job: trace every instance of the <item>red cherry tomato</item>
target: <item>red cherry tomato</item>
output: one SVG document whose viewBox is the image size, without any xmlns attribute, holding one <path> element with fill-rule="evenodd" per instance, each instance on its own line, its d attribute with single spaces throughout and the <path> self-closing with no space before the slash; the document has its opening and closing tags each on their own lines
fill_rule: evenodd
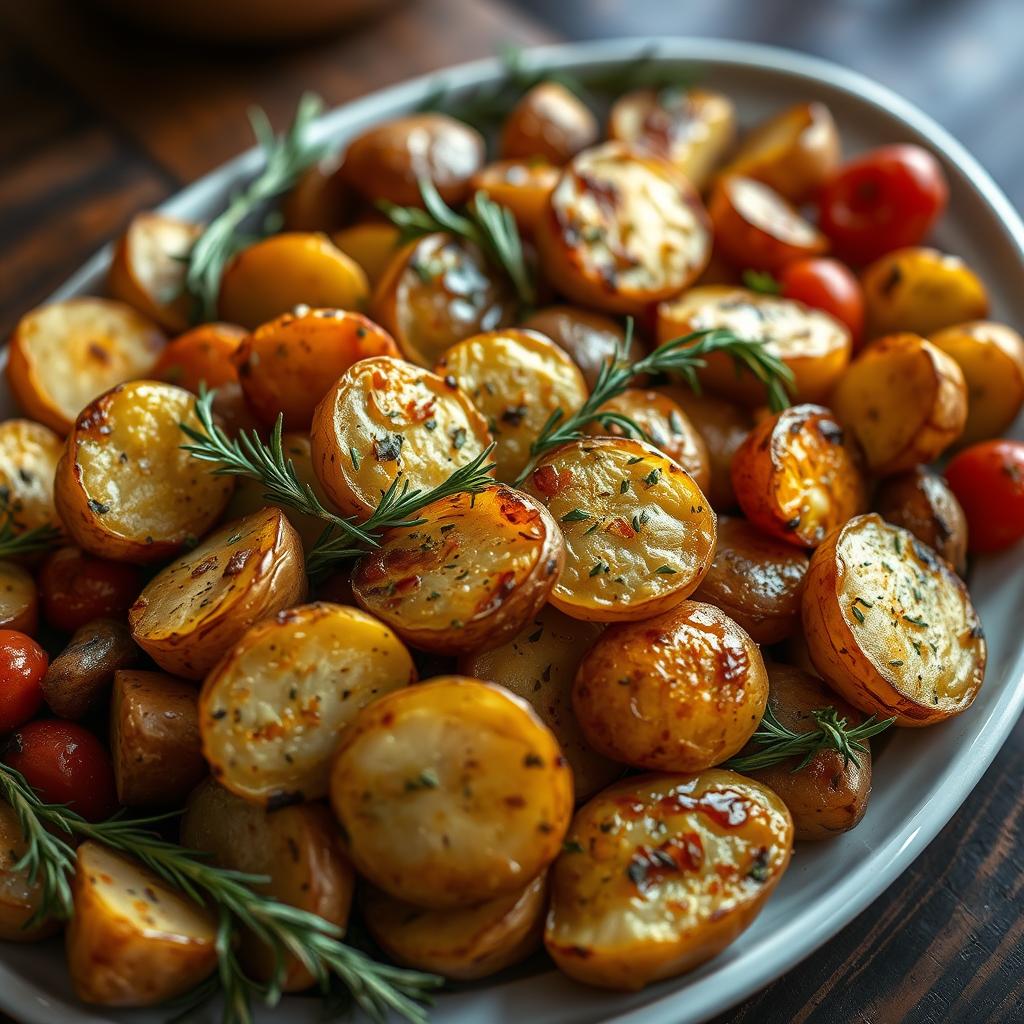
<svg viewBox="0 0 1024 1024">
<path fill-rule="evenodd" d="M 946 468 L 946 479 L 965 512 L 968 525 L 968 547 L 972 552 L 983 553 L 1003 550 L 1024 537 L 1024 442 L 999 439 L 982 442 L 969 447 L 954 457 Z"/>
<path fill-rule="evenodd" d="M 894 249 L 920 244 L 945 209 L 948 198 L 948 186 L 942 167 L 932 154 L 919 146 L 905 144 L 880 147 L 846 164 L 824 185 L 819 198 L 819 227 L 831 239 L 836 254 L 855 264 L 865 264 Z"/>
<path fill-rule="evenodd" d="M 45 619 L 55 628 L 70 632 L 99 617 L 124 614 L 142 589 L 141 575 L 135 567 L 92 556 L 74 547 L 64 547 L 53 553 L 42 566 L 38 582 Z"/>
<path fill-rule="evenodd" d="M 111 758 L 105 746 L 90 732 L 76 723 L 50 719 L 31 721 L 10 736 L 3 761 L 23 775 L 45 802 L 67 805 L 87 820 L 98 821 L 109 817 L 118 809 Z"/>
<path fill-rule="evenodd" d="M 779 275 L 779 282 L 783 295 L 830 314 L 849 328 L 855 349 L 860 345 L 863 335 L 865 313 L 863 289 L 857 277 L 841 262 L 827 258 L 813 258 L 799 261 L 784 268 Z"/>
<path fill-rule="evenodd" d="M 48 655 L 34 640 L 25 634 L 15 630 L 1 629 L 0 634 L 0 731 L 5 733 L 17 728 L 34 716 L 39 709 L 43 699 L 41 683 L 48 667 Z"/>
</svg>

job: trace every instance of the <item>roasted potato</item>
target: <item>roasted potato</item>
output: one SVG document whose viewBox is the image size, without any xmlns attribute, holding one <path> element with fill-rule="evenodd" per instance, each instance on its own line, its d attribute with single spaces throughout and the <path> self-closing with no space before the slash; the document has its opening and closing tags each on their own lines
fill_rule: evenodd
<svg viewBox="0 0 1024 1024">
<path fill-rule="evenodd" d="M 446 676 L 387 695 L 364 708 L 343 738 L 331 772 L 330 799 L 356 869 L 369 881 L 396 898 L 429 908 L 467 907 L 524 889 L 557 855 L 572 814 L 572 776 L 554 737 L 526 703 L 501 687 L 462 677 Z"/>
<path fill-rule="evenodd" d="M 852 518 L 814 552 L 806 579 L 802 605 L 802 620 L 811 660 L 827 683 L 854 706 L 883 718 L 894 717 L 900 726 L 931 725 L 964 711 L 973 702 L 984 677 L 986 646 L 982 629 L 964 584 L 948 565 L 906 530 L 885 522 L 875 513 Z"/>
<path fill-rule="evenodd" d="M 128 807 L 178 807 L 207 773 L 202 755 L 198 723 L 197 692 L 194 684 L 159 672 L 120 669 L 115 673 L 110 712 L 110 745 L 119 804 Z"/>
<path fill-rule="evenodd" d="M 326 235 L 314 232 L 286 232 L 267 237 L 242 250 L 228 264 L 221 280 L 218 308 L 221 318 L 252 330 L 299 305 L 360 311 L 367 305 L 370 287 L 365 274 L 357 263 L 334 245 Z"/>
<path fill-rule="evenodd" d="M 0 941 L 13 942 L 32 942 L 44 939 L 59 929 L 60 921 L 48 915 L 37 916 L 44 899 L 42 878 L 30 879 L 28 867 L 17 867 L 28 847 L 18 816 L 7 802 L 0 800 Z"/>
<path fill-rule="evenodd" d="M 388 222 L 376 221 L 367 221 L 352 225 L 334 233 L 332 239 L 335 245 L 358 264 L 366 274 L 371 290 L 376 288 L 394 257 L 401 247 L 401 233 L 398 227 Z"/>
<path fill-rule="evenodd" d="M 651 304 L 670 297 L 689 286 L 703 270 L 710 256 L 712 237 L 709 218 L 694 188 L 679 170 L 662 158 L 635 154 L 622 144 L 613 142 L 581 152 L 568 164 L 550 196 L 546 214 L 539 222 L 537 240 L 541 269 L 557 290 L 580 304 L 612 312 L 639 315 Z"/>
<path fill-rule="evenodd" d="M 165 567 L 147 585 L 129 611 L 129 621 L 134 639 L 164 671 L 190 679 L 202 679 L 229 647 L 239 639 L 254 622 L 299 603 L 305 595 L 307 585 L 301 540 L 280 509 L 267 508 L 221 527 L 198 546 Z"/>
<path fill-rule="evenodd" d="M 585 738 L 594 750 L 637 768 L 684 772 L 699 771 L 721 763 L 741 749 L 756 729 L 764 711 L 769 685 L 759 649 L 746 632 L 717 607 L 689 600 L 667 612 L 638 623 L 619 623 L 608 628 L 584 657 L 577 672 L 572 693 L 573 707 Z"/>
<path fill-rule="evenodd" d="M 63 436 L 69 432 L 82 408 L 97 396 L 123 381 L 146 376 L 152 369 L 166 341 L 163 333 L 153 322 L 124 303 L 92 297 L 80 297 L 43 305 L 21 317 L 10 339 L 7 378 L 18 405 L 29 416 Z"/>
<path fill-rule="evenodd" d="M 745 519 L 737 517 L 719 517 L 717 546 L 711 567 L 693 598 L 718 606 L 759 644 L 773 644 L 784 640 L 799 628 L 802 587 L 810 559 L 807 553 L 765 534 Z"/>
<path fill-rule="evenodd" d="M 540 718 L 553 732 L 572 771 L 576 800 L 585 800 L 622 774 L 623 766 L 593 751 L 584 738 L 572 708 L 571 689 L 580 661 L 602 632 L 602 624 L 570 618 L 549 604 L 528 622 L 513 639 L 494 649 L 461 657 L 458 670 L 466 675 L 502 685 L 531 704 Z"/>
<path fill-rule="evenodd" d="M 693 289 L 678 298 L 661 303 L 657 310 L 657 337 L 660 344 L 701 329 L 727 328 L 744 338 L 764 341 L 766 350 L 782 359 L 794 375 L 794 382 L 789 388 L 793 402 L 825 402 L 849 364 L 852 347 L 850 333 L 845 326 L 825 312 L 810 308 L 794 300 L 754 292 L 744 288 L 709 285 Z M 712 352 L 706 359 L 706 365 L 697 371 L 702 384 L 714 393 L 747 406 L 763 405 L 766 400 L 766 389 L 750 372 L 738 372 L 732 359 L 725 352 Z"/>
<path fill-rule="evenodd" d="M 830 531 L 866 509 L 866 486 L 858 464 L 858 455 L 830 411 L 822 406 L 806 404 L 788 408 L 761 421 L 735 453 L 731 468 L 734 490 L 740 505 L 748 519 L 765 532 L 790 543 L 813 549 Z"/>
<path fill-rule="evenodd" d="M 554 412 L 560 409 L 567 416 L 577 412 L 589 395 L 582 373 L 563 350 L 538 332 L 518 328 L 482 334 L 463 340 L 445 351 L 434 370 L 446 380 L 452 377 L 486 419 L 495 444 L 493 455 L 498 479 L 512 482 L 531 459 L 530 447 Z"/>
<path fill-rule="evenodd" d="M 7 522 L 15 535 L 44 525 L 61 526 L 54 504 L 54 477 L 64 446 L 60 437 L 43 424 L 24 419 L 10 419 L 0 423 L 0 506 L 6 514 Z"/>
<path fill-rule="evenodd" d="M 137 381 L 116 386 L 84 408 L 69 435 L 56 471 L 54 496 L 57 510 L 68 533 L 81 548 L 99 556 L 138 563 L 160 561 L 195 543 L 221 517 L 234 485 L 231 478 L 210 473 L 210 467 L 183 450 L 182 422 L 198 428 L 193 394 L 175 386 L 153 381 Z"/>
<path fill-rule="evenodd" d="M 524 493 L 499 485 L 473 494 L 463 492 L 427 505 L 417 513 L 420 524 L 388 530 L 379 546 L 361 558 L 352 573 L 353 596 L 361 606 L 390 625 L 408 643 L 424 650 L 458 654 L 497 647 L 515 634 L 543 607 L 565 563 L 562 533 L 545 508 Z"/>
<path fill-rule="evenodd" d="M 359 360 L 379 356 L 399 356 L 397 345 L 388 333 L 363 315 L 336 309 L 315 309 L 298 306 L 294 312 L 286 313 L 259 327 L 245 338 L 233 357 L 240 382 L 248 404 L 266 424 L 274 424 L 279 414 L 283 415 L 285 428 L 290 430 L 309 429 L 315 407 L 343 373 Z"/>
<path fill-rule="evenodd" d="M 32 575 L 19 565 L 8 561 L 0 561 L 0 628 L 16 630 L 31 635 L 35 633 L 38 623 L 39 597 L 37 587 Z"/>
<path fill-rule="evenodd" d="M 914 334 L 895 334 L 872 342 L 860 353 L 836 387 L 830 403 L 839 421 L 853 434 L 864 454 L 868 470 L 878 476 L 890 475 L 933 460 L 961 435 L 967 418 L 967 390 L 964 376 L 956 362 L 929 342 Z"/>
<path fill-rule="evenodd" d="M 572 978 L 598 987 L 631 990 L 689 971 L 721 952 L 752 923 L 788 865 L 793 843 L 793 822 L 783 802 L 769 788 L 731 772 L 711 769 L 692 776 L 650 775 L 624 780 L 595 797 L 576 814 L 561 853 L 550 873 L 552 897 L 545 932 L 545 946 L 559 968 Z"/>
<path fill-rule="evenodd" d="M 491 441 L 486 422 L 453 378 L 445 379 L 404 361 L 384 356 L 360 361 L 347 369 L 323 398 L 314 413 L 312 428 L 313 467 L 325 492 L 338 508 L 351 515 L 368 516 L 377 506 L 381 496 L 401 474 L 410 487 L 428 489 L 441 484 L 454 470 L 478 457 Z"/>
<path fill-rule="evenodd" d="M 237 438 L 242 431 L 260 432 L 264 425 L 259 421 L 246 402 L 239 382 L 235 380 L 224 384 L 213 392 L 212 410 L 216 418 L 230 438 Z"/>
<path fill-rule="evenodd" d="M 582 150 L 597 143 L 599 135 L 599 125 L 594 115 L 581 99 L 559 82 L 543 81 L 529 89 L 508 114 L 502 128 L 499 144 L 500 154 L 504 159 L 545 160 L 553 164 L 564 164 Z"/>
<path fill-rule="evenodd" d="M 343 167 L 345 153 L 329 153 L 302 172 L 291 189 L 282 199 L 280 209 L 285 229 L 291 231 L 331 231 L 341 227 L 345 222 L 352 204 L 352 192 L 346 180 Z"/>
<path fill-rule="evenodd" d="M 716 539 L 715 514 L 692 478 L 673 461 L 642 441 L 620 438 L 595 438 L 572 442 L 543 456 L 523 487 L 543 502 L 560 526 L 565 539 L 566 565 L 551 594 L 551 603 L 574 618 L 602 621 L 647 619 L 680 603 L 697 588 L 711 564 Z"/>
<path fill-rule="evenodd" d="M 215 322 L 199 325 L 171 340 L 163 350 L 152 371 L 153 379 L 176 385 L 197 394 L 202 383 L 211 389 L 238 382 L 238 374 L 232 358 L 247 332 L 237 325 Z"/>
<path fill-rule="evenodd" d="M 504 160 L 488 164 L 473 176 L 471 183 L 473 193 L 484 192 L 494 201 L 512 212 L 521 233 L 531 237 L 535 234 L 539 221 L 546 211 L 548 198 L 560 176 L 560 168 L 544 161 L 532 160 Z"/>
<path fill-rule="evenodd" d="M 252 626 L 224 655 L 205 680 L 199 699 L 199 725 L 204 754 L 213 776 L 230 792 L 269 809 L 326 795 L 330 762 L 342 733 L 364 705 L 416 679 L 410 654 L 387 625 L 353 607 L 317 603 L 285 610 Z"/>
</svg>

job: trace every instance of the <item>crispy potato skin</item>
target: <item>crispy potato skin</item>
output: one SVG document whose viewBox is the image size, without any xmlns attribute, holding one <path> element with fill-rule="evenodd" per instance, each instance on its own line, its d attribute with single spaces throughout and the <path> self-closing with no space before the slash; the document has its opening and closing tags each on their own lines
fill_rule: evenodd
<svg viewBox="0 0 1024 1024">
<path fill-rule="evenodd" d="M 18 564 L 8 561 L 0 561 L 0 628 L 17 630 L 32 636 L 38 626 L 39 610 L 39 596 L 37 587 L 33 576 Z"/>
<path fill-rule="evenodd" d="M 231 358 L 246 335 L 245 329 L 233 324 L 214 322 L 196 326 L 170 341 L 163 350 L 152 372 L 153 379 L 176 385 L 197 394 L 202 382 L 209 388 L 219 388 L 229 384 L 237 384 L 239 376 Z"/>
<path fill-rule="evenodd" d="M 0 486 L 7 495 L 6 507 L 10 515 L 10 524 L 15 535 L 42 525 L 62 526 L 54 505 L 54 479 L 58 462 L 65 447 L 61 437 L 45 425 L 30 420 L 15 418 L 0 423 Z"/>
<path fill-rule="evenodd" d="M 885 718 L 894 716 L 900 726 L 928 726 L 960 713 L 971 705 L 983 681 L 986 659 L 986 640 L 964 584 L 947 564 L 907 531 L 887 523 L 874 513 L 856 517 L 834 532 L 813 554 L 802 601 L 802 619 L 808 650 L 815 667 L 831 688 L 860 710 Z"/>
<path fill-rule="evenodd" d="M 643 622 L 616 624 L 605 631 L 580 664 L 573 687 L 573 707 L 586 740 L 600 753 L 638 768 L 669 771 L 699 771 L 720 763 L 740 750 L 757 728 L 767 700 L 768 682 L 760 652 L 747 633 L 717 607 L 688 600 L 670 611 Z"/>
<path fill-rule="evenodd" d="M 511 210 L 521 233 L 529 237 L 534 237 L 539 222 L 546 209 L 548 198 L 560 176 L 560 169 L 556 166 L 545 162 L 522 160 L 502 160 L 488 164 L 472 177 L 471 190 L 474 195 L 479 191 L 486 193 L 492 200 Z"/>
<path fill-rule="evenodd" d="M 732 772 L 710 769 L 695 775 L 647 775 L 629 778 L 598 795 L 576 813 L 561 854 L 550 872 L 552 896 L 545 932 L 545 946 L 559 968 L 575 980 L 603 988 L 630 990 L 689 971 L 721 952 L 752 923 L 788 866 L 793 840 L 793 822 L 783 802 L 766 786 Z"/>
<path fill-rule="evenodd" d="M 507 116 L 501 132 L 500 152 L 503 159 L 528 159 L 539 158 L 557 165 L 565 164 L 580 151 L 595 144 L 599 137 L 599 126 L 593 113 L 575 94 L 558 82 L 547 81 L 540 83 L 528 90 Z"/>
<path fill-rule="evenodd" d="M 572 814 L 572 776 L 555 738 L 527 704 L 501 687 L 462 677 L 444 676 L 388 695 L 364 708 L 344 736 L 331 773 L 331 804 L 343 827 L 349 852 L 359 873 L 396 898 L 433 908 L 466 907 L 521 889 L 540 874 L 557 855 Z"/>
<path fill-rule="evenodd" d="M 762 530 L 789 543 L 813 549 L 830 531 L 866 509 L 866 486 L 857 462 L 857 454 L 831 412 L 822 406 L 806 404 L 790 407 L 759 422 L 736 452 L 731 467 L 734 491 L 747 518 Z"/>
<path fill-rule="evenodd" d="M 348 226 L 332 234 L 332 239 L 337 247 L 353 259 L 363 270 L 367 277 L 371 290 L 376 288 L 390 263 L 401 247 L 401 233 L 396 226 L 387 222 L 368 221 Z"/>
<path fill-rule="evenodd" d="M 41 879 L 30 881 L 27 869 L 14 870 L 14 866 L 26 852 L 27 843 L 16 813 L 8 803 L 0 799 L 0 886 L 0 941 L 21 943 L 38 941 L 48 937 L 60 929 L 61 922 L 51 917 L 46 917 L 26 928 L 42 902 L 43 890 Z"/>
</svg>

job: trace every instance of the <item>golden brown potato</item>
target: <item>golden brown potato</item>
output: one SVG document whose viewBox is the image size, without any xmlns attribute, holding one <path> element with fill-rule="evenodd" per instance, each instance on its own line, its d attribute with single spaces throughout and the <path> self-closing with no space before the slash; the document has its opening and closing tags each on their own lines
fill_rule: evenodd
<svg viewBox="0 0 1024 1024">
<path fill-rule="evenodd" d="M 720 517 L 718 523 L 718 541 L 712 566 L 693 598 L 718 606 L 759 644 L 773 644 L 785 639 L 799 627 L 802 588 L 809 562 L 809 555 L 789 544 L 766 535 L 745 519 L 736 517 Z"/>
<path fill-rule="evenodd" d="M 261 240 L 242 250 L 226 267 L 221 282 L 218 304 L 220 318 L 253 330 L 299 305 L 361 311 L 369 301 L 369 287 L 366 275 L 357 263 L 334 245 L 325 234 L 313 232 L 284 232 Z"/>
<path fill-rule="evenodd" d="M 355 261 L 364 270 L 371 290 L 375 289 L 401 246 L 401 234 L 399 229 L 391 223 L 378 221 L 368 221 L 352 225 L 334 233 L 332 239 L 337 247 Z"/>
<path fill-rule="evenodd" d="M 445 676 L 387 695 L 363 709 L 343 738 L 331 774 L 331 802 L 356 869 L 372 883 L 398 899 L 433 908 L 465 907 L 521 890 L 556 858 L 572 814 L 572 777 L 554 737 L 528 705 L 503 688 L 463 677 Z"/>
<path fill-rule="evenodd" d="M 456 654 L 497 647 L 516 634 L 545 603 L 564 564 L 564 545 L 559 527 L 540 504 L 521 492 L 499 485 L 474 494 L 462 493 L 429 504 L 416 513 L 422 524 L 388 530 L 378 547 L 361 558 L 352 574 L 353 596 L 361 606 L 390 625 L 407 643 L 425 650 Z"/>
<path fill-rule="evenodd" d="M 160 561 L 195 543 L 219 518 L 227 504 L 234 485 L 232 478 L 213 474 L 207 464 L 195 459 L 181 447 L 185 440 L 180 423 L 198 428 L 194 396 L 180 387 L 153 381 L 139 381 L 119 385 L 89 404 L 77 418 L 56 471 L 54 496 L 59 515 L 72 539 L 84 550 L 102 557 L 138 563 Z"/>
<path fill-rule="evenodd" d="M 32 942 L 44 939 L 59 929 L 60 921 L 46 915 L 36 918 L 43 901 L 43 884 L 41 878 L 30 880 L 28 868 L 16 866 L 26 852 L 28 845 L 17 815 L 9 804 L 0 799 L 0 941 L 13 942 Z"/>
<path fill-rule="evenodd" d="M 876 513 L 853 518 L 814 552 L 806 580 L 802 605 L 802 621 L 811 659 L 824 680 L 855 707 L 883 718 L 895 716 L 900 726 L 926 726 L 963 712 L 973 701 L 985 675 L 986 647 L 983 632 L 964 584 L 949 566 L 905 529 L 884 522 Z"/>
<path fill-rule="evenodd" d="M 710 256 L 712 237 L 709 218 L 694 187 L 673 165 L 658 157 L 637 155 L 620 143 L 613 142 L 581 152 L 568 164 L 550 196 L 547 212 L 538 225 L 537 241 L 542 271 L 556 289 L 580 304 L 612 312 L 639 315 L 651 304 L 668 298 L 689 286 L 704 268 Z"/>
<path fill-rule="evenodd" d="M 58 462 L 64 449 L 63 439 L 43 424 L 24 419 L 10 419 L 0 423 L 0 501 L 9 525 L 15 535 L 45 525 L 60 527 L 60 522 L 54 504 L 54 479 Z"/>
<path fill-rule="evenodd" d="M 954 360 L 922 338 L 913 334 L 895 334 L 873 341 L 858 355 L 835 389 L 830 403 L 839 421 L 852 433 L 863 451 L 868 470 L 879 476 L 890 475 L 933 460 L 961 435 L 967 418 L 967 390 L 963 374 Z"/>
<path fill-rule="evenodd" d="M 16 630 L 30 635 L 34 634 L 38 624 L 39 596 L 35 582 L 31 574 L 14 562 L 0 561 L 0 628 Z"/>
<path fill-rule="evenodd" d="M 930 340 L 938 348 L 956 361 L 964 375 L 967 388 L 968 405 L 967 420 L 959 444 L 967 445 L 1004 434 L 1013 423 L 1024 404 L 1024 340 L 1018 332 L 1009 326 L 989 321 L 976 321 L 948 327 L 931 335 Z"/>
<path fill-rule="evenodd" d="M 595 144 L 599 137 L 599 126 L 595 116 L 581 99 L 558 81 L 544 81 L 530 88 L 509 113 L 502 128 L 499 146 L 501 156 L 506 159 L 541 159 L 557 165 L 565 164 L 580 151 Z"/>
<path fill-rule="evenodd" d="M 217 968 L 216 927 L 213 915 L 136 862 L 91 840 L 78 847 L 75 878 L 73 883 L 74 911 L 66 935 L 67 961 L 77 997 L 84 1002 L 104 1006 L 133 1007 L 156 1005 L 193 989 Z"/>
<path fill-rule="evenodd" d="M 160 667 L 174 675 L 200 680 L 254 622 L 301 602 L 307 589 L 301 541 L 279 508 L 265 508 L 258 512 L 220 527 L 193 550 L 166 566 L 148 583 L 128 613 L 133 638 Z"/>
<path fill-rule="evenodd" d="M 595 750 L 637 768 L 684 772 L 699 771 L 721 763 L 741 749 L 756 729 L 764 710 L 769 685 L 759 649 L 746 632 L 717 607 L 689 600 L 667 612 L 642 622 L 617 624 L 606 630 L 580 663 L 573 688 L 573 704 L 583 735 Z"/>
<path fill-rule="evenodd" d="M 721 952 L 752 923 L 788 865 L 794 839 L 790 812 L 769 788 L 729 771 L 709 770 L 693 776 L 649 775 L 627 779 L 595 797 L 576 814 L 562 852 L 549 874 L 552 896 L 545 934 L 546 947 L 558 967 L 572 978 L 598 987 L 631 990 L 689 971 Z"/>
<path fill-rule="evenodd" d="M 344 153 L 330 153 L 303 172 L 281 202 L 281 213 L 285 229 L 291 231 L 331 231 L 341 227 L 345 223 L 353 198 L 345 176 L 343 167 Z"/>
<path fill-rule="evenodd" d="M 231 324 L 215 322 L 197 326 L 170 341 L 163 350 L 152 371 L 153 379 L 176 385 L 197 394 L 202 383 L 211 389 L 232 383 L 237 385 L 238 377 L 232 358 L 246 334 L 244 328 Z"/>
<path fill-rule="evenodd" d="M 202 756 L 198 724 L 197 693 L 195 685 L 160 672 L 121 669 L 115 673 L 110 714 L 110 743 L 118 803 L 127 807 L 178 807 L 206 774 L 206 764 Z"/>
<path fill-rule="evenodd" d="M 546 209 L 548 198 L 560 176 L 560 168 L 547 162 L 535 160 L 504 160 L 488 164 L 473 176 L 471 187 L 474 194 L 481 191 L 485 193 L 495 202 L 511 210 L 521 233 L 531 238 L 536 232 L 537 226 Z"/>
<path fill-rule="evenodd" d="M 596 438 L 572 442 L 544 456 L 522 486 L 544 503 L 561 528 L 565 539 L 566 565 L 551 595 L 552 604 L 574 618 L 602 621 L 645 619 L 677 605 L 697 588 L 710 566 L 716 541 L 715 514 L 691 477 L 674 462 L 644 442 L 622 438 Z"/>
<path fill-rule="evenodd" d="M 19 406 L 29 416 L 62 435 L 68 434 L 81 410 L 90 401 L 120 382 L 146 376 L 152 370 L 166 339 L 154 323 L 124 303 L 91 297 L 79 297 L 41 306 L 22 317 L 11 336 L 7 369 L 8 382 Z"/>
<path fill-rule="evenodd" d="M 416 680 L 412 659 L 401 641 L 385 624 L 353 607 L 317 603 L 283 610 L 251 627 L 224 655 L 205 680 L 199 699 L 199 725 L 204 755 L 215 778 L 232 793 L 269 809 L 326 795 L 330 763 L 341 735 L 364 705 Z"/>
</svg>

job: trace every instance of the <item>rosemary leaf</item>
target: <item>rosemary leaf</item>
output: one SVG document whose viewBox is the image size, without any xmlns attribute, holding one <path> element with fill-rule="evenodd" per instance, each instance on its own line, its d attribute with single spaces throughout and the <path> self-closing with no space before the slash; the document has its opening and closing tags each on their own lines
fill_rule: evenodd
<svg viewBox="0 0 1024 1024">
<path fill-rule="evenodd" d="M 19 531 L 15 524 L 15 513 L 10 504 L 10 495 L 7 488 L 0 488 L 0 560 L 50 550 L 57 546 L 63 537 L 59 529 L 50 524 L 45 524 Z"/>
</svg>

